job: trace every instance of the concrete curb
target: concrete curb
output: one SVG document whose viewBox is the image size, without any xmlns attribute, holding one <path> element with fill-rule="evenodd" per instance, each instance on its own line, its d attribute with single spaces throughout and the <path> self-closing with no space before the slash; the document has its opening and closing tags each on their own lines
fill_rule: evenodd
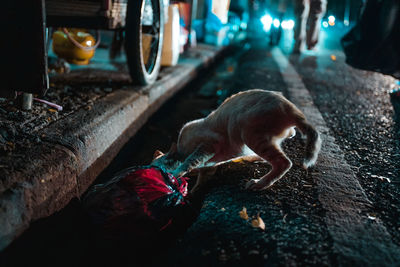
<svg viewBox="0 0 400 267">
<path fill-rule="evenodd" d="M 91 110 L 82 109 L 38 132 L 39 136 L 46 134 L 45 142 L 39 147 L 27 152 L 25 164 L 21 169 L 7 171 L 7 183 L 0 179 L 0 251 L 6 247 L 26 229 L 30 223 L 38 219 L 52 214 L 67 205 L 72 198 L 81 196 L 98 175 L 111 161 L 122 147 L 141 127 L 154 112 L 171 97 L 197 76 L 200 70 L 212 64 L 227 49 L 204 45 L 200 45 L 188 53 L 188 57 L 182 59 L 176 67 L 167 69 L 160 79 L 155 84 L 135 90 L 131 88 L 117 90 L 95 102 Z"/>
</svg>

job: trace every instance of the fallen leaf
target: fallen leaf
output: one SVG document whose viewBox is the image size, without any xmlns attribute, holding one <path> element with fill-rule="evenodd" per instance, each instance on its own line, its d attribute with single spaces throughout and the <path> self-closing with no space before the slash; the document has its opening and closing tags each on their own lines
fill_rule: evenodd
<svg viewBox="0 0 400 267">
<path fill-rule="evenodd" d="M 252 220 L 252 226 L 256 228 L 261 228 L 259 229 L 265 230 L 265 224 L 259 215 L 259 213 L 258 213 L 256 218 Z"/>
<path fill-rule="evenodd" d="M 283 217 L 283 222 L 286 223 L 286 218 L 288 214 L 285 214 Z"/>
<path fill-rule="evenodd" d="M 7 144 L 11 149 L 14 149 L 15 148 L 15 144 L 12 142 L 8 141 Z"/>
<path fill-rule="evenodd" d="M 237 163 L 244 163 L 244 160 L 241 158 L 237 158 L 239 159 L 233 159 L 232 162 Z"/>
<path fill-rule="evenodd" d="M 50 109 L 52 108 L 48 109 L 50 113 L 51 112 L 54 113 L 58 111 L 55 109 Z"/>
<path fill-rule="evenodd" d="M 247 213 L 247 209 L 248 208 L 244 207 L 243 208 L 239 213 L 240 217 L 245 220 L 248 220 L 249 218 L 248 214 Z"/>
<path fill-rule="evenodd" d="M 374 213 L 371 213 L 367 214 L 368 219 L 372 220 L 376 220 L 377 217 L 376 216 Z"/>
</svg>

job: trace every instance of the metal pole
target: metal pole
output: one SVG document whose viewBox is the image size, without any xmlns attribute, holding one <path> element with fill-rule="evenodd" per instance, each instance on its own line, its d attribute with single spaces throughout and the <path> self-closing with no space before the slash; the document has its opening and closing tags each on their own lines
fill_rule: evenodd
<svg viewBox="0 0 400 267">
<path fill-rule="evenodd" d="M 343 21 L 345 26 L 349 26 L 348 25 L 350 21 L 349 20 L 350 8 L 349 3 L 350 5 L 349 0 L 345 0 L 344 15 L 344 21 Z"/>
<path fill-rule="evenodd" d="M 197 9 L 197 0 L 191 0 L 190 7 L 191 9 L 190 16 L 188 24 L 188 40 L 186 44 L 185 45 L 185 50 L 190 47 L 191 43 L 191 38 L 192 38 L 191 34 L 192 28 L 192 23 L 193 17 L 197 16 L 196 15 Z"/>
<path fill-rule="evenodd" d="M 31 110 L 32 106 L 32 103 L 33 97 L 31 93 L 23 93 L 22 96 L 22 109 L 25 110 Z"/>
</svg>

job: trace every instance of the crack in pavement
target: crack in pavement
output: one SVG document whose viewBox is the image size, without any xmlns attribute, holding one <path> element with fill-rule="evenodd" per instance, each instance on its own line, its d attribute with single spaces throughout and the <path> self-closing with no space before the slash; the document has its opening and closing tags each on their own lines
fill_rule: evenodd
<svg viewBox="0 0 400 267">
<path fill-rule="evenodd" d="M 400 261 L 400 248 L 393 243 L 391 236 L 379 218 L 370 219 L 367 213 L 371 208 L 371 201 L 369 200 L 351 168 L 344 158 L 344 153 L 336 143 L 335 138 L 330 135 L 329 129 L 300 76 L 279 48 L 275 47 L 271 53 L 278 66 L 283 79 L 287 86 L 288 98 L 302 110 L 307 118 L 320 132 L 322 140 L 322 146 L 315 169 L 318 173 L 315 177 L 318 188 L 319 200 L 326 211 L 325 220 L 328 230 L 334 242 L 334 249 L 338 256 L 339 265 L 352 263 L 357 265 L 378 266 L 391 266 L 398 265 Z"/>
</svg>

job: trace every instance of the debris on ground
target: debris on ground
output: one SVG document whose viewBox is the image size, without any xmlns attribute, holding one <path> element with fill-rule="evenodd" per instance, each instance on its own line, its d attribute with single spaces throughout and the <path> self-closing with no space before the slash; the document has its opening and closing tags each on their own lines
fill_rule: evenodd
<svg viewBox="0 0 400 267">
<path fill-rule="evenodd" d="M 261 217 L 260 216 L 259 212 L 256 217 L 256 218 L 253 219 L 252 222 L 251 221 L 253 227 L 263 229 L 261 230 L 265 230 L 265 224 Z"/>
<path fill-rule="evenodd" d="M 239 215 L 242 219 L 247 220 L 249 219 L 249 216 L 248 216 L 246 207 L 242 207 L 244 208 L 239 212 Z"/>
</svg>

